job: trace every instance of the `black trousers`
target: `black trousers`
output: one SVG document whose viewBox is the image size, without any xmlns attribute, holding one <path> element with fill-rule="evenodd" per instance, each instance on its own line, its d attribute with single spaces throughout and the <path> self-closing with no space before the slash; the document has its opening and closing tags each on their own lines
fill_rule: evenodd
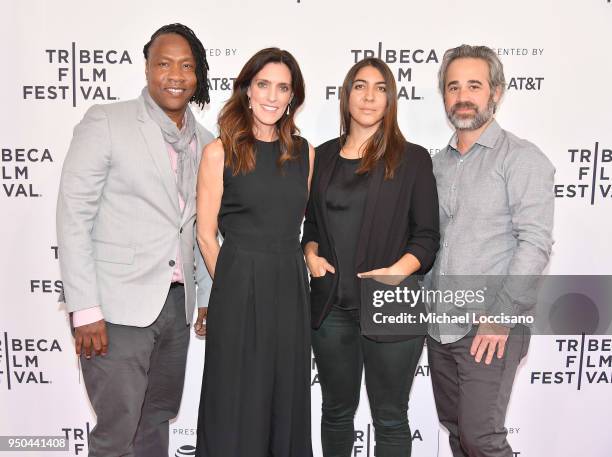
<svg viewBox="0 0 612 457">
<path fill-rule="evenodd" d="M 411 455 L 411 433 L 407 415 L 409 395 L 415 372 L 424 345 L 424 336 L 398 342 L 377 342 L 360 335 L 358 310 L 342 310 L 334 308 L 327 317 L 320 328 L 312 331 L 312 344 L 315 356 L 323 398 L 321 428 L 322 449 L 324 457 L 349 457 L 354 441 L 354 417 L 359 401 L 362 373 L 365 367 L 366 390 L 368 394 L 375 431 L 377 457 L 405 457 Z"/>
</svg>

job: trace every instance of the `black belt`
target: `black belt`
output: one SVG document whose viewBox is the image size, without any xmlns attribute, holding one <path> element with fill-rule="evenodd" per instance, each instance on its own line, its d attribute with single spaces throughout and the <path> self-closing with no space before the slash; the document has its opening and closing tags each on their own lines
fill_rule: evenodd
<svg viewBox="0 0 612 457">
<path fill-rule="evenodd" d="M 184 286 L 184 284 L 180 282 L 172 282 L 170 286 L 170 290 L 171 289 L 181 286 Z"/>
</svg>

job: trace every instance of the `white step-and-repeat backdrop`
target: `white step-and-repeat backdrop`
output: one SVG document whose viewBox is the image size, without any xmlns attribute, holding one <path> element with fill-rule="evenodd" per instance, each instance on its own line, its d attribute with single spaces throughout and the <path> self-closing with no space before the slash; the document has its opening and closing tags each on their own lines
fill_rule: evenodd
<svg viewBox="0 0 612 457">
<path fill-rule="evenodd" d="M 273 45 L 290 50 L 300 63 L 307 85 L 307 100 L 297 119 L 304 136 L 315 145 L 339 134 L 338 88 L 351 64 L 366 56 L 381 56 L 394 71 L 400 91 L 399 118 L 405 137 L 435 152 L 446 144 L 451 134 L 436 86 L 436 75 L 444 50 L 462 43 L 485 44 L 495 49 L 505 66 L 508 90 L 497 117 L 503 127 L 538 144 L 556 166 L 555 244 L 549 274 L 609 275 L 612 252 L 608 230 L 612 205 L 612 61 L 610 52 L 611 0 L 553 1 L 432 0 L 428 2 L 340 0 L 265 0 L 254 2 L 223 0 L 162 2 L 9 0 L 2 3 L 0 18 L 2 81 L 0 88 L 1 205 L 0 392 L 0 435 L 62 435 L 70 439 L 70 451 L 55 455 L 87 455 L 87 432 L 96 424 L 79 372 L 65 313 L 57 301 L 61 287 L 55 229 L 55 206 L 60 170 L 74 127 L 90 105 L 135 98 L 145 83 L 142 47 L 153 31 L 165 23 L 182 22 L 193 28 L 209 52 L 211 104 L 196 115 L 205 126 L 216 132 L 216 114 L 231 92 L 232 78 L 255 51 Z M 593 337 L 534 336 L 528 356 L 518 372 L 507 419 L 510 440 L 517 457 L 580 456 L 612 456 L 609 420 L 612 401 L 612 342 L 609 335 Z M 437 423 L 427 361 L 423 356 L 412 392 L 410 405 L 415 457 L 451 456 L 446 435 Z M 170 456 L 189 455 L 194 444 L 205 340 L 191 339 L 185 390 L 180 416 L 171 424 Z M 365 391 L 356 422 L 355 456 L 375 456 L 375 444 Z M 312 368 L 312 426 L 315 455 L 321 456 L 319 440 L 320 392 L 314 362 Z M 13 455 L 37 455 L 41 453 L 18 452 Z"/>
</svg>

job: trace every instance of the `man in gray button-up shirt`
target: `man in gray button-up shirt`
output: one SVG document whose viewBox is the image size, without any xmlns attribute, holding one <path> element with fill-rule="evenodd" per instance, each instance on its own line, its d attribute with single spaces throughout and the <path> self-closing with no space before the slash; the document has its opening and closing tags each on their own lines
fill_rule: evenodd
<svg viewBox="0 0 612 457">
<path fill-rule="evenodd" d="M 526 312 L 529 305 L 518 297 L 519 291 L 510 277 L 540 275 L 547 265 L 551 250 L 554 201 L 553 187 L 554 167 L 535 145 L 502 129 L 494 119 L 494 114 L 505 87 L 502 64 L 492 50 L 483 46 L 463 46 L 446 51 L 439 73 L 440 85 L 448 118 L 456 130 L 448 145 L 433 160 L 440 205 L 441 246 L 432 274 L 434 285 L 448 281 L 449 275 L 497 275 L 506 277 L 482 313 L 486 315 L 517 315 Z M 481 456 L 512 457 L 512 450 L 506 439 L 505 415 L 517 367 L 529 344 L 529 330 L 520 324 L 513 327 L 492 323 L 482 323 L 478 326 L 443 324 L 431 326 L 428 341 L 429 364 L 439 418 L 449 431 L 453 456 Z"/>
</svg>

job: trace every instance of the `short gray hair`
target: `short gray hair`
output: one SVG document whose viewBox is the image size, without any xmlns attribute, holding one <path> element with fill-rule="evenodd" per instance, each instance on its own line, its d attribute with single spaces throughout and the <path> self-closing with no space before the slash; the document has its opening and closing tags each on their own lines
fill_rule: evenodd
<svg viewBox="0 0 612 457">
<path fill-rule="evenodd" d="M 446 74 L 448 67 L 455 59 L 464 58 L 472 58 L 481 59 L 488 63 L 489 71 L 489 85 L 492 92 L 500 86 L 502 95 L 505 91 L 506 85 L 502 64 L 495 52 L 490 48 L 486 46 L 473 46 L 464 44 L 455 48 L 448 49 L 444 54 L 443 59 L 438 74 L 440 90 L 443 96 L 445 92 L 445 86 Z"/>
</svg>

